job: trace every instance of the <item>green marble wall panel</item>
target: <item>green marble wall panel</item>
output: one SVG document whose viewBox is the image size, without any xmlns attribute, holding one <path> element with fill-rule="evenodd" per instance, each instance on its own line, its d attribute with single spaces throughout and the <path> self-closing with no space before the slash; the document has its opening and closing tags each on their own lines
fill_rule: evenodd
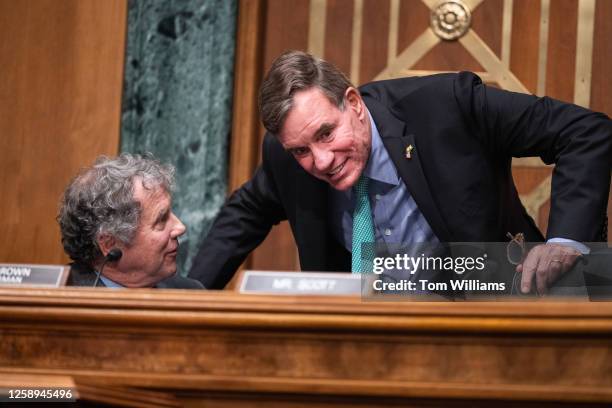
<svg viewBox="0 0 612 408">
<path fill-rule="evenodd" d="M 182 241 L 178 262 L 180 273 L 186 274 L 197 249 L 225 198 L 227 185 L 228 143 L 231 126 L 231 108 L 237 0 L 129 0 L 128 27 L 121 132 L 121 150 L 136 153 L 151 152 L 162 160 L 173 164 L 177 171 L 177 189 L 174 195 L 174 211 L 187 226 L 188 232 Z"/>
</svg>

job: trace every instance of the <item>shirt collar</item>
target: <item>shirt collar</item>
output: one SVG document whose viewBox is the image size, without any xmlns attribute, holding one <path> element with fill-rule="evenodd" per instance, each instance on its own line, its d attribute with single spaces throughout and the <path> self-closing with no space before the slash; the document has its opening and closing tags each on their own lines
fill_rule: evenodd
<svg viewBox="0 0 612 408">
<path fill-rule="evenodd" d="M 389 156 L 387 151 L 382 142 L 379 132 L 373 119 L 370 113 L 366 108 L 370 120 L 371 128 L 371 152 L 365 169 L 363 174 L 369 178 L 376 181 L 392 185 L 398 185 L 400 181 L 396 168 Z"/>
<path fill-rule="evenodd" d="M 100 275 L 100 279 L 104 284 L 106 287 L 111 288 L 123 288 L 125 287 L 108 278 L 102 275 Z"/>
</svg>

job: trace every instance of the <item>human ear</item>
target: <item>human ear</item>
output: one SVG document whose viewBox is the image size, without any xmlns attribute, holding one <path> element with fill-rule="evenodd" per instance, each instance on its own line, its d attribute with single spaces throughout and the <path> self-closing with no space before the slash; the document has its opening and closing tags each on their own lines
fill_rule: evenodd
<svg viewBox="0 0 612 408">
<path fill-rule="evenodd" d="M 365 116 L 365 111 L 363 101 L 360 94 L 358 90 L 353 87 L 349 87 L 345 92 L 344 99 L 346 104 L 345 108 L 352 109 L 357 115 L 360 120 L 364 120 Z"/>
<path fill-rule="evenodd" d="M 100 235 L 97 239 L 97 243 L 99 248 L 103 255 L 104 257 L 108 254 L 110 250 L 117 247 L 117 241 L 114 237 L 110 235 L 104 234 L 105 235 Z"/>
</svg>

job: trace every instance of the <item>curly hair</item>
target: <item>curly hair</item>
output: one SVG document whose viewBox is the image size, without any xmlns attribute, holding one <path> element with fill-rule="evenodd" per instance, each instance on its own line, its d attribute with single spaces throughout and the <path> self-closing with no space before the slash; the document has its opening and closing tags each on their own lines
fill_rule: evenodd
<svg viewBox="0 0 612 408">
<path fill-rule="evenodd" d="M 114 158 L 103 156 L 98 157 L 93 166 L 81 170 L 64 191 L 57 220 L 60 227 L 64 250 L 73 261 L 91 266 L 103 256 L 97 242 L 98 238 L 105 235 L 112 236 L 126 244 L 131 243 L 139 224 L 141 209 L 140 203 L 134 199 L 134 181 L 139 179 L 146 190 L 156 190 L 160 188 L 168 192 L 174 190 L 174 167 L 160 162 L 150 154 L 142 155 L 124 153 Z"/>
</svg>

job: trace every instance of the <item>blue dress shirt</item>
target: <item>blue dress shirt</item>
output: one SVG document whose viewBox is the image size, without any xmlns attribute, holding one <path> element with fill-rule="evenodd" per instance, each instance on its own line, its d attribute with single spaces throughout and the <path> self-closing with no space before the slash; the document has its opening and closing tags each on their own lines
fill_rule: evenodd
<svg viewBox="0 0 612 408">
<path fill-rule="evenodd" d="M 111 288 L 125 288 L 125 287 L 104 276 L 102 275 L 100 275 L 100 279 L 104 284 L 106 287 Z"/>
<path fill-rule="evenodd" d="M 429 243 L 433 244 L 439 242 L 425 218 L 397 172 L 396 168 L 383 144 L 379 133 L 372 117 L 368 110 L 371 126 L 372 141 L 371 152 L 364 173 L 370 180 L 368 192 L 370 201 L 375 231 L 375 238 L 377 243 L 408 245 L 424 243 Z M 350 252 L 352 248 L 352 237 L 353 215 L 355 199 L 352 189 L 345 191 L 339 191 L 331 188 L 331 196 L 329 212 L 333 232 L 341 244 Z"/>
</svg>

